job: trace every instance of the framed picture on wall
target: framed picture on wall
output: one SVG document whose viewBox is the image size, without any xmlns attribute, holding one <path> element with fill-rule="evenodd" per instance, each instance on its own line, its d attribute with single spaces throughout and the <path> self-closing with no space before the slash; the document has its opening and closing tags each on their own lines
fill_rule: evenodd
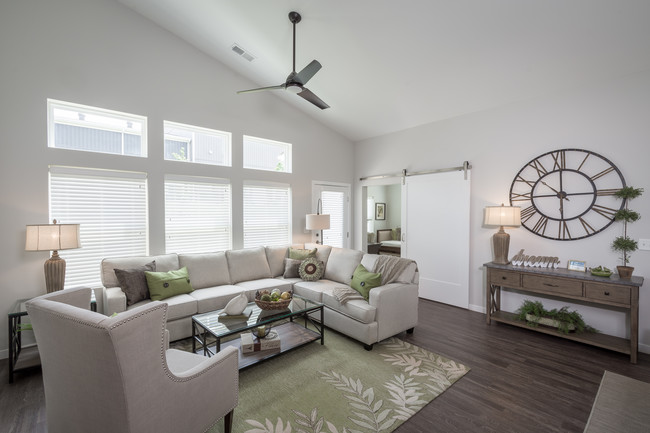
<svg viewBox="0 0 650 433">
<path fill-rule="evenodd" d="M 386 218 L 386 204 L 384 203 L 376 203 L 375 206 L 375 220 L 385 220 Z"/>
</svg>

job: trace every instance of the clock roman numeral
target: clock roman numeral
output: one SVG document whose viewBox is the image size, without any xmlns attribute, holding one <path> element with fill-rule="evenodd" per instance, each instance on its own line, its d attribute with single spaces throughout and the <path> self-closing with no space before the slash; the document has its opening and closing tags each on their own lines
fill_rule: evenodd
<svg viewBox="0 0 650 433">
<path fill-rule="evenodd" d="M 545 216 L 540 216 L 539 220 L 536 223 L 533 228 L 533 232 L 534 231 L 539 234 L 543 235 L 545 234 L 546 226 L 547 228 L 548 218 Z"/>
<path fill-rule="evenodd" d="M 599 205 L 593 205 L 592 210 L 596 212 L 602 216 L 608 219 L 612 219 L 615 215 L 617 211 L 618 210 L 607 207 Z"/>
<path fill-rule="evenodd" d="M 550 155 L 553 157 L 554 163 L 554 170 L 559 169 L 566 169 L 566 151 L 562 150 L 552 154 Z"/>
<path fill-rule="evenodd" d="M 558 233 L 558 238 L 567 239 L 572 239 L 569 229 L 566 222 L 567 221 L 561 221 L 559 222 Z"/>
<path fill-rule="evenodd" d="M 579 220 L 581 223 L 588 236 L 591 233 L 595 233 L 596 231 L 590 224 L 581 217 L 579 217 Z"/>
<path fill-rule="evenodd" d="M 537 210 L 531 205 L 521 211 L 521 217 L 522 221 L 526 222 L 527 221 L 533 216 L 537 213 Z"/>
<path fill-rule="evenodd" d="M 589 157 L 590 155 L 588 152 L 585 157 L 579 166 L 577 170 L 577 171 L 581 171 L 582 168 L 585 163 Z"/>
<path fill-rule="evenodd" d="M 614 167 L 610 167 L 602 171 L 591 177 L 591 179 L 592 181 L 597 179 L 609 173 L 614 171 Z"/>
<path fill-rule="evenodd" d="M 511 201 L 528 201 L 532 200 L 532 192 L 528 192 L 528 193 L 521 194 L 517 193 L 512 193 L 511 196 Z"/>
<path fill-rule="evenodd" d="M 605 189 L 597 190 L 597 196 L 612 196 L 616 194 L 616 193 L 620 190 L 615 188 L 613 189 Z"/>
<path fill-rule="evenodd" d="M 528 165 L 530 166 L 537 171 L 538 176 L 541 177 L 547 174 L 548 172 L 542 164 L 538 160 L 534 160 Z"/>
<path fill-rule="evenodd" d="M 521 175 L 517 175 L 517 176 L 515 179 L 516 182 L 521 182 L 525 183 L 531 187 L 533 187 L 535 182 L 524 179 Z"/>
</svg>

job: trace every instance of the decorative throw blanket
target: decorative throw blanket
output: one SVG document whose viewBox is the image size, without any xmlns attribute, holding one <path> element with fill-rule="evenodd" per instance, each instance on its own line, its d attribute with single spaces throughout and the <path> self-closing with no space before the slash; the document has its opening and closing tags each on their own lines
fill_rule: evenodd
<svg viewBox="0 0 650 433">
<path fill-rule="evenodd" d="M 401 281 L 398 279 L 402 272 L 412 263 L 416 263 L 413 260 L 389 255 L 379 255 L 376 261 L 372 272 L 381 273 L 382 285 L 388 284 L 393 282 L 410 283 L 410 281 Z"/>
<path fill-rule="evenodd" d="M 333 294 L 336 299 L 342 304 L 346 304 L 349 300 L 358 299 L 364 299 L 362 295 L 354 289 L 347 287 L 338 287 L 333 290 Z"/>
</svg>

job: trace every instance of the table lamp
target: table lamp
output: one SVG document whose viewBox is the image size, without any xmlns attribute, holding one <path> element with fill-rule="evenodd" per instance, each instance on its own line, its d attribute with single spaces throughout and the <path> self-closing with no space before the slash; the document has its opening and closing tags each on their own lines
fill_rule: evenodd
<svg viewBox="0 0 650 433">
<path fill-rule="evenodd" d="M 26 225 L 26 236 L 25 251 L 52 251 L 52 255 L 49 259 L 45 261 L 44 268 L 46 287 L 48 293 L 64 289 L 66 264 L 65 260 L 58 255 L 59 250 L 80 248 L 79 233 L 79 224 L 57 224 L 56 218 L 52 224 L 38 225 Z"/>
<path fill-rule="evenodd" d="M 509 264 L 508 255 L 510 235 L 504 231 L 504 227 L 510 227 L 515 228 L 521 225 L 521 207 L 505 206 L 503 204 L 500 206 L 488 206 L 485 208 L 484 221 L 484 226 L 500 227 L 498 232 L 494 234 L 493 239 L 494 258 L 493 262 L 497 264 Z"/>
<path fill-rule="evenodd" d="M 323 238 L 322 231 L 330 228 L 330 214 L 322 214 L 320 213 L 322 205 L 321 199 L 318 199 L 317 210 L 317 214 L 306 214 L 306 230 L 316 230 L 320 231 L 320 241 L 317 239 L 316 244 L 323 244 Z M 316 236 L 318 237 L 319 235 L 317 232 Z"/>
</svg>

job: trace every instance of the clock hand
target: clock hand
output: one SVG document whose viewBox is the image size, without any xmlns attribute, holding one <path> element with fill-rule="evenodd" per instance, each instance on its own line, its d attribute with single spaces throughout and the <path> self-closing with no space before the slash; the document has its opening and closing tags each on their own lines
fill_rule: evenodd
<svg viewBox="0 0 650 433">
<path fill-rule="evenodd" d="M 559 191 L 558 191 L 543 181 L 540 182 L 556 193 L 561 200 L 564 199 L 568 201 L 569 201 L 568 197 L 565 196 L 567 195 L 562 196 Z"/>
</svg>

